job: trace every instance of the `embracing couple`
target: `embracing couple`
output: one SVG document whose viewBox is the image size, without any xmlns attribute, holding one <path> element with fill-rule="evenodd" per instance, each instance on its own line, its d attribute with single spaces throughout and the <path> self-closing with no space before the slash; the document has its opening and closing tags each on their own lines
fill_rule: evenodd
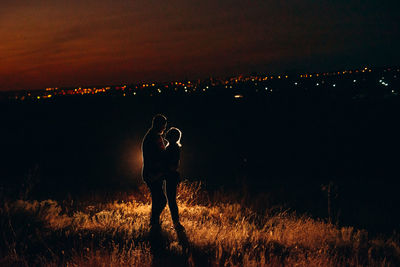
<svg viewBox="0 0 400 267">
<path fill-rule="evenodd" d="M 176 192 L 177 186 L 180 180 L 180 175 L 178 171 L 181 145 L 180 143 L 181 133 L 179 129 L 172 127 L 166 132 L 167 119 L 164 115 L 158 114 L 153 117 L 151 128 L 147 132 L 142 142 L 143 163 L 142 176 L 144 181 L 150 190 L 152 199 L 150 226 L 150 231 L 160 231 L 160 215 L 167 203 L 167 199 L 173 223 L 176 231 L 185 231 L 179 220 L 178 207 L 176 201 Z M 164 180 L 166 196 L 163 189 Z"/>
</svg>

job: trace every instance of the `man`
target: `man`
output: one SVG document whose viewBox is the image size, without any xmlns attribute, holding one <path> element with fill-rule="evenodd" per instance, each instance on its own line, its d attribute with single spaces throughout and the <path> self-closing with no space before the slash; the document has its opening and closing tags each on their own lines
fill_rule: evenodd
<svg viewBox="0 0 400 267">
<path fill-rule="evenodd" d="M 151 192 L 152 202 L 150 224 L 150 231 L 160 231 L 160 224 L 159 217 L 167 202 L 163 189 L 163 174 L 165 166 L 164 159 L 165 144 L 162 136 L 167 126 L 167 120 L 165 116 L 157 113 L 153 118 L 151 127 L 146 134 L 143 140 L 142 146 L 143 160 L 142 178 L 147 185 Z"/>
</svg>

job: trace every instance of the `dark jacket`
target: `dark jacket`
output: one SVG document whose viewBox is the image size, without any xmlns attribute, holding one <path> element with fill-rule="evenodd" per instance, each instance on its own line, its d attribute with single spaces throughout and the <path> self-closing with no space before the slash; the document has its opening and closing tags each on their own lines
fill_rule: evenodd
<svg viewBox="0 0 400 267">
<path fill-rule="evenodd" d="M 167 170 L 175 171 L 178 169 L 180 160 L 180 154 L 181 148 L 176 143 L 172 143 L 167 146 L 165 152 L 165 160 L 167 168 Z"/>
<path fill-rule="evenodd" d="M 164 157 L 165 147 L 164 141 L 161 135 L 152 129 L 150 129 L 146 134 L 143 140 L 142 144 L 143 162 L 142 177 L 145 182 L 154 180 L 159 178 L 162 174 L 165 165 L 164 161 Z"/>
</svg>

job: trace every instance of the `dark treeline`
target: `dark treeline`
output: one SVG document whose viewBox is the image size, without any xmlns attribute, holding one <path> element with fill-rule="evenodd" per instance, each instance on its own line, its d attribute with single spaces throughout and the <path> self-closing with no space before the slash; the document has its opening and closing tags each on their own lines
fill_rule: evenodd
<svg viewBox="0 0 400 267">
<path fill-rule="evenodd" d="M 153 114 L 162 113 L 168 117 L 170 126 L 181 128 L 183 134 L 182 174 L 188 180 L 203 180 L 209 189 L 222 188 L 229 190 L 247 190 L 248 194 L 268 193 L 277 201 L 287 202 L 287 207 L 325 218 L 327 214 L 327 193 L 321 188 L 331 182 L 331 197 L 336 215 L 334 219 L 340 222 L 379 231 L 398 229 L 400 216 L 396 212 L 400 198 L 398 193 L 400 133 L 398 118 L 400 114 L 400 100 L 397 96 L 389 97 L 373 93 L 361 98 L 346 94 L 331 94 L 331 90 L 303 92 L 288 90 L 269 94 L 257 94 L 238 99 L 222 94 L 203 96 L 105 97 L 65 97 L 42 102 L 3 102 L 0 107 L 1 117 L 1 182 L 5 191 L 14 196 L 25 187 L 34 185 L 30 196 L 36 198 L 63 198 L 70 194 L 82 194 L 96 190 L 111 191 L 135 188 L 140 182 L 140 141 L 147 130 Z"/>
</svg>

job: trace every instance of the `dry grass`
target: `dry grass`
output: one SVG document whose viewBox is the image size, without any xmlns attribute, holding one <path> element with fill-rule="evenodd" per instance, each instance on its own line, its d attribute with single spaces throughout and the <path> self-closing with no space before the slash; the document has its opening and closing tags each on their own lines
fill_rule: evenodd
<svg viewBox="0 0 400 267">
<path fill-rule="evenodd" d="M 178 193 L 181 221 L 185 228 L 189 244 L 187 248 L 182 245 L 172 227 L 171 218 L 167 209 L 162 213 L 163 231 L 162 236 L 155 238 L 148 234 L 148 225 L 150 209 L 150 198 L 145 186 L 140 191 L 110 203 L 87 200 L 80 202 L 67 201 L 60 203 L 52 200 L 40 201 L 15 201 L 2 203 L 0 221 L 2 230 L 0 266 L 204 266 L 400 266 L 400 242 L 394 238 L 386 239 L 370 239 L 366 231 L 358 230 L 348 227 L 340 228 L 322 221 L 282 211 L 278 212 L 267 209 L 259 211 L 260 204 L 255 200 L 253 205 L 235 197 L 224 194 L 210 196 L 202 190 L 199 183 L 181 183 Z"/>
</svg>

